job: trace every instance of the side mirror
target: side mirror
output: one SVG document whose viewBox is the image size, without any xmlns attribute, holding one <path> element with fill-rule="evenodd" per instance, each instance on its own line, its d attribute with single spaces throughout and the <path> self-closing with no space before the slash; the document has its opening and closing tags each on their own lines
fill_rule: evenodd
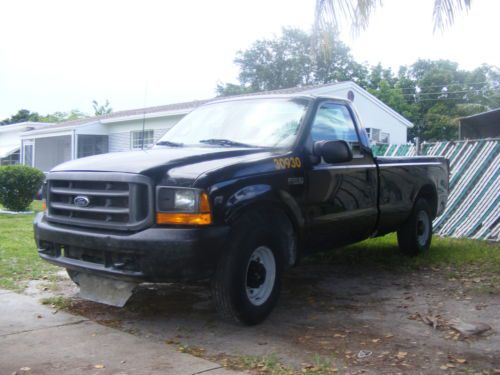
<svg viewBox="0 0 500 375">
<path fill-rule="evenodd" d="M 352 150 L 347 142 L 343 140 L 334 140 L 332 141 L 318 141 L 314 143 L 313 151 L 315 155 L 323 158 L 325 162 L 330 164 L 337 163 L 348 162 L 352 160 L 353 158 Z"/>
</svg>

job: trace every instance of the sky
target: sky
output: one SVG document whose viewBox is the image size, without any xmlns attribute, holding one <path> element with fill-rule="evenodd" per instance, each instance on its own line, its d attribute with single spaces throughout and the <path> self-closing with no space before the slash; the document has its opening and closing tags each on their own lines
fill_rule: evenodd
<svg viewBox="0 0 500 375">
<path fill-rule="evenodd" d="M 95 1 L 16 0 L 0 2 L 0 120 L 9 117 L 23 108 L 43 114 L 74 109 L 92 114 L 92 99 L 102 103 L 109 100 L 114 111 L 214 97 L 217 82 L 237 82 L 238 69 L 233 62 L 236 52 L 248 48 L 256 39 L 277 37 L 283 27 L 297 27 L 310 31 L 314 16 L 314 0 L 251 0 L 137 1 L 117 0 Z M 342 28 L 341 38 L 350 48 L 357 61 L 373 65 L 379 63 L 396 69 L 401 65 L 409 65 L 419 58 L 452 60 L 458 62 L 461 68 L 472 69 L 483 63 L 500 66 L 500 49 L 496 47 L 498 15 L 500 11 L 500 0 L 474 0 L 469 14 L 458 17 L 452 29 L 432 34 L 432 0 L 383 0 L 383 5 L 374 14 L 367 30 L 354 37 L 347 26 Z"/>
</svg>

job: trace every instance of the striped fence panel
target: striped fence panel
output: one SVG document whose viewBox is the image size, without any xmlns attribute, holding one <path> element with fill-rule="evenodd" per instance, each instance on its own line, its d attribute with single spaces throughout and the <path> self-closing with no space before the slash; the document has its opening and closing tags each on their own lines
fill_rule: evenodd
<svg viewBox="0 0 500 375">
<path fill-rule="evenodd" d="M 447 157 L 450 161 L 450 192 L 447 206 L 443 214 L 434 221 L 435 232 L 441 236 L 460 237 L 498 241 L 500 236 L 500 140 L 474 140 L 428 143 L 421 145 L 421 155 Z M 374 154 L 380 156 L 416 156 L 416 148 L 412 145 L 378 145 L 373 147 Z"/>
</svg>

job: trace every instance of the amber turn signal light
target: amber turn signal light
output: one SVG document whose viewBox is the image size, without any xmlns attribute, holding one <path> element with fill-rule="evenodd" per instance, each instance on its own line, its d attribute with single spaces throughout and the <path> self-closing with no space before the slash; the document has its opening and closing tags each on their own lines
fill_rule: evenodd
<svg viewBox="0 0 500 375">
<path fill-rule="evenodd" d="M 166 224 L 189 225 L 206 225 L 211 224 L 212 220 L 210 213 L 157 213 L 156 218 L 157 224 Z"/>
<path fill-rule="evenodd" d="M 199 209 L 200 213 L 202 213 L 207 214 L 205 213 L 210 213 L 210 206 L 209 202 L 208 195 L 206 192 L 202 192 L 200 195 Z"/>
</svg>

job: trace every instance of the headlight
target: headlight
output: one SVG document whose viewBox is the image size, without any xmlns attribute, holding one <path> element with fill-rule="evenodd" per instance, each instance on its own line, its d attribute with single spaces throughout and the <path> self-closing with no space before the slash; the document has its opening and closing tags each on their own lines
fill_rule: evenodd
<svg viewBox="0 0 500 375">
<path fill-rule="evenodd" d="M 212 220 L 210 211 L 210 207 L 207 193 L 199 189 L 185 188 L 157 187 L 157 207 L 156 222 L 159 224 L 175 224 L 202 225 L 211 224 Z"/>
<path fill-rule="evenodd" d="M 194 190 L 176 190 L 174 196 L 174 207 L 176 211 L 181 211 L 194 212 L 196 207 L 196 202 L 197 198 Z"/>
</svg>

